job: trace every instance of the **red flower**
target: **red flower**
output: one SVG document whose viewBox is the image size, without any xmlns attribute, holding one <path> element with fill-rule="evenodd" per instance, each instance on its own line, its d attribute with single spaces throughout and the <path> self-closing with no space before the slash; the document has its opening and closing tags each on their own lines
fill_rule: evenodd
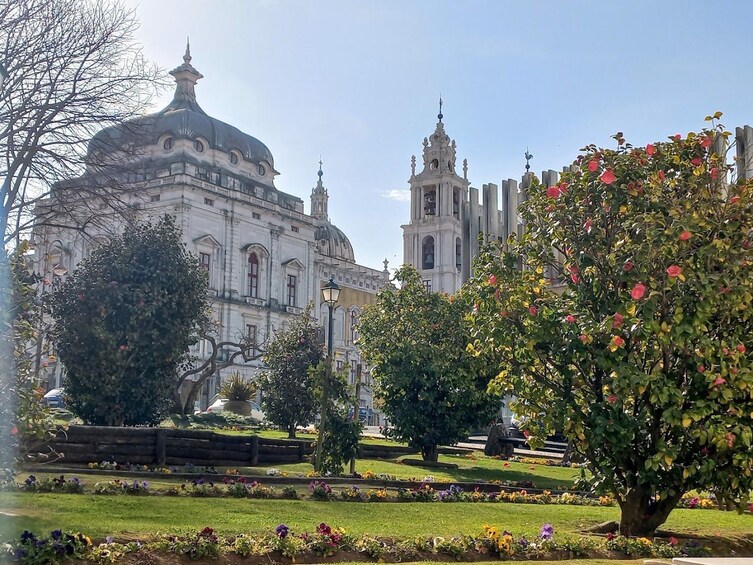
<svg viewBox="0 0 753 565">
<path fill-rule="evenodd" d="M 732 204 L 736 204 L 740 199 L 740 197 L 738 196 L 734 196 L 730 199 L 730 203 Z"/>
<path fill-rule="evenodd" d="M 619 348 L 620 347 L 624 346 L 625 343 L 623 338 L 619 336 L 613 336 L 612 340 L 611 340 L 613 345 Z"/>
<path fill-rule="evenodd" d="M 583 226 L 585 231 L 588 233 L 590 233 L 592 226 L 592 221 L 591 219 L 587 219 Z"/>
<path fill-rule="evenodd" d="M 607 185 L 611 185 L 616 179 L 616 177 L 614 173 L 609 169 L 608 169 L 604 171 L 600 177 L 601 182 L 602 182 Z"/>
<path fill-rule="evenodd" d="M 634 264 L 630 261 L 626 261 L 623 266 L 623 270 L 624 272 L 628 272 L 632 270 L 634 268 Z"/>
<path fill-rule="evenodd" d="M 499 315 L 504 318 L 508 317 L 509 314 L 508 311 L 504 310 L 502 311 L 501 311 Z"/>
<path fill-rule="evenodd" d="M 530 432 L 528 430 L 524 430 L 523 433 L 524 437 L 526 437 L 526 438 L 530 437 Z"/>
<path fill-rule="evenodd" d="M 662 181 L 664 181 L 666 176 L 664 171 L 662 170 L 661 169 L 658 173 L 659 179 Z"/>
<path fill-rule="evenodd" d="M 566 322 L 570 324 L 572 324 L 576 322 L 576 320 L 575 316 L 571 315 L 567 315 L 565 319 Z"/>
<path fill-rule="evenodd" d="M 613 327 L 618 328 L 622 327 L 623 321 L 623 317 L 620 313 L 616 313 L 614 314 L 613 323 Z"/>
<path fill-rule="evenodd" d="M 737 351 L 741 353 L 745 353 L 746 351 L 746 346 L 743 344 L 739 344 L 736 349 L 737 349 Z"/>
<path fill-rule="evenodd" d="M 495 285 L 497 280 L 495 275 L 492 274 L 489 278 L 488 281 L 491 286 Z"/>
<path fill-rule="evenodd" d="M 598 170 L 599 166 L 599 162 L 595 159 L 592 160 L 588 162 L 588 168 L 590 172 L 595 172 Z"/>
<path fill-rule="evenodd" d="M 705 373 L 706 369 L 704 365 L 699 365 L 697 369 L 699 373 Z"/>
<path fill-rule="evenodd" d="M 716 180 L 718 177 L 718 168 L 716 167 L 714 167 L 710 169 L 710 175 L 712 179 L 712 180 Z"/>
<path fill-rule="evenodd" d="M 692 233 L 686 230 L 682 232 L 679 238 L 681 241 L 685 241 L 689 240 L 692 236 Z"/>
<path fill-rule="evenodd" d="M 529 308 L 529 312 L 531 316 L 536 316 L 538 312 L 537 308 L 534 306 L 530 306 Z"/>
<path fill-rule="evenodd" d="M 681 275 L 682 274 L 682 270 L 680 267 L 676 265 L 671 265 L 673 266 L 668 267 L 666 271 L 669 276 L 672 277 L 677 277 Z"/>
<path fill-rule="evenodd" d="M 675 537 L 670 537 L 668 541 L 669 545 L 672 546 L 676 546 L 679 542 L 677 538 Z"/>
<path fill-rule="evenodd" d="M 615 404 L 618 399 L 617 395 L 613 394 L 612 394 L 607 397 L 607 401 L 611 404 Z"/>
<path fill-rule="evenodd" d="M 581 281 L 580 280 L 578 273 L 574 273 L 570 275 L 570 278 L 573 283 L 573 284 L 577 284 Z"/>
<path fill-rule="evenodd" d="M 712 141 L 710 136 L 706 136 L 701 139 L 700 144 L 703 148 L 709 148 L 712 142 Z"/>
<path fill-rule="evenodd" d="M 607 540 L 610 541 L 616 538 L 617 537 L 615 533 L 609 532 L 606 537 L 607 537 Z"/>
<path fill-rule="evenodd" d="M 651 155 L 655 154 L 656 150 L 655 146 L 651 144 L 647 144 L 646 149 L 646 151 L 647 155 L 651 156 Z"/>
<path fill-rule="evenodd" d="M 584 344 L 587 344 L 588 340 L 589 339 L 587 335 L 583 334 L 579 336 L 580 341 Z"/>
<path fill-rule="evenodd" d="M 722 376 L 718 377 L 714 380 L 713 385 L 715 387 L 725 384 L 726 384 L 726 381 Z"/>
<path fill-rule="evenodd" d="M 700 166 L 702 164 L 702 160 L 700 157 L 696 157 L 691 160 L 691 164 L 695 166 L 696 167 Z"/>
<path fill-rule="evenodd" d="M 559 196 L 560 192 L 558 186 L 554 185 L 553 185 L 548 188 L 546 193 L 547 197 L 552 198 L 556 198 Z"/>
<path fill-rule="evenodd" d="M 674 139 L 678 141 L 682 139 L 681 133 L 680 135 L 679 133 L 674 135 Z"/>
<path fill-rule="evenodd" d="M 647 289 L 645 285 L 641 283 L 637 283 L 633 288 L 631 292 L 631 297 L 635 300 L 639 300 L 643 298 Z"/>
</svg>

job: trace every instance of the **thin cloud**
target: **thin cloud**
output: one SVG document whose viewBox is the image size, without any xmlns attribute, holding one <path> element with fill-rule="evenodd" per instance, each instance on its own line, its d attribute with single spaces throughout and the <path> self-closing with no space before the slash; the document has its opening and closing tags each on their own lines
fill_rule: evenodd
<svg viewBox="0 0 753 565">
<path fill-rule="evenodd" d="M 394 200 L 400 202 L 409 202 L 411 197 L 410 190 L 404 190 L 394 189 L 392 190 L 386 191 L 381 194 L 382 197 L 387 199 Z"/>
</svg>

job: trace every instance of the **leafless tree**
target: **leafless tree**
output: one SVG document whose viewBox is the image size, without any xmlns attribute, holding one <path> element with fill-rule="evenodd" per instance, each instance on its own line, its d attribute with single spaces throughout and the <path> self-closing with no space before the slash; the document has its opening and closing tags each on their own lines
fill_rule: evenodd
<svg viewBox="0 0 753 565">
<path fill-rule="evenodd" d="M 264 356 L 264 344 L 257 343 L 254 335 L 241 334 L 234 340 L 217 341 L 215 331 L 210 322 L 200 333 L 200 338 L 206 341 L 210 353 L 206 359 L 195 362 L 193 367 L 184 371 L 180 376 L 176 387 L 175 396 L 176 405 L 184 415 L 192 415 L 195 401 L 202 387 L 208 379 L 222 370 L 234 366 L 242 366 L 252 361 L 260 359 Z M 185 401 L 182 401 L 180 392 L 184 383 L 190 383 L 189 391 Z"/>
<path fill-rule="evenodd" d="M 128 202 L 121 189 L 120 176 L 99 166 L 93 154 L 86 163 L 87 144 L 95 133 L 105 127 L 122 123 L 146 110 L 163 83 L 163 74 L 159 68 L 147 62 L 133 36 L 138 24 L 134 12 L 116 1 L 92 0 L 0 0 L 0 61 L 9 72 L 0 94 L 0 223 L 5 245 L 17 241 L 30 230 L 32 223 L 82 229 L 106 215 L 102 210 L 123 208 Z M 73 182 L 86 168 L 91 173 L 87 181 Z M 121 173 L 133 160 L 121 159 Z"/>
</svg>

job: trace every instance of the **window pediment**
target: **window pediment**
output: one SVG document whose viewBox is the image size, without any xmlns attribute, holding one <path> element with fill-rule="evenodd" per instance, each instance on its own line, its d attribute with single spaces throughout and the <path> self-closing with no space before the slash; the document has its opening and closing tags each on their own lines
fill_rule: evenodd
<svg viewBox="0 0 753 565">
<path fill-rule="evenodd" d="M 222 246 L 217 239 L 210 234 L 206 234 L 193 240 L 195 244 L 200 245 L 204 245 L 210 247 L 219 248 Z"/>
<path fill-rule="evenodd" d="M 298 259 L 294 258 L 286 261 L 282 263 L 282 267 L 294 269 L 300 271 L 304 271 L 305 267 Z"/>
</svg>

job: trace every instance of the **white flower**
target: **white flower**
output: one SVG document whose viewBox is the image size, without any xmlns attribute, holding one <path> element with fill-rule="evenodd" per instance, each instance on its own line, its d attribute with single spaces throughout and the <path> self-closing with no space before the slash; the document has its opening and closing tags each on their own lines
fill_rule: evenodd
<svg viewBox="0 0 753 565">
<path fill-rule="evenodd" d="M 435 479 L 432 475 L 428 475 L 423 478 L 422 482 L 434 482 L 435 480 Z"/>
<path fill-rule="evenodd" d="M 276 476 L 281 474 L 281 470 L 275 468 L 271 468 L 266 471 L 266 475 L 271 476 Z"/>
</svg>

